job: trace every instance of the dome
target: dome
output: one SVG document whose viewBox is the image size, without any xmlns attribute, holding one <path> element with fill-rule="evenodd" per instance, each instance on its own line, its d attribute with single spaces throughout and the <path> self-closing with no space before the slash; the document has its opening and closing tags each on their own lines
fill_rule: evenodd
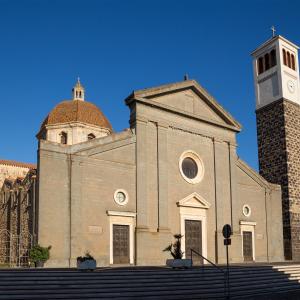
<svg viewBox="0 0 300 300">
<path fill-rule="evenodd" d="M 45 119 L 41 126 L 41 130 L 48 125 L 60 124 L 74 122 L 80 122 L 88 124 L 97 126 L 108 129 L 112 132 L 112 127 L 110 123 L 101 111 L 97 106 L 89 102 L 80 100 L 68 100 L 60 103 L 51 111 Z"/>
</svg>

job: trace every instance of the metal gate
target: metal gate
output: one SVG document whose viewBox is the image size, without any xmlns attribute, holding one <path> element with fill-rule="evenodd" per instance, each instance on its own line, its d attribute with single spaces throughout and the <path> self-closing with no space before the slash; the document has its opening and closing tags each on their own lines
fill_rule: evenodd
<svg viewBox="0 0 300 300">
<path fill-rule="evenodd" d="M 243 231 L 243 251 L 244 261 L 253 261 L 253 255 L 252 238 L 252 232 L 250 231 Z"/>
<path fill-rule="evenodd" d="M 12 234 L 6 230 L 0 230 L 0 264 L 9 267 L 25 267 L 29 266 L 29 251 L 32 247 L 33 242 L 33 238 L 30 233 L 18 234 L 20 235 Z"/>
<path fill-rule="evenodd" d="M 195 250 L 196 251 L 202 255 L 202 223 L 201 221 L 193 220 L 185 220 L 185 248 L 186 258 L 191 258 L 191 249 Z M 203 264 L 203 260 L 200 256 L 196 257 L 195 255 L 193 264 L 197 265 L 202 264 Z"/>
<path fill-rule="evenodd" d="M 116 264 L 127 264 L 130 262 L 129 253 L 129 226 L 127 225 L 115 225 L 114 223 L 113 228 L 113 263 Z"/>
</svg>

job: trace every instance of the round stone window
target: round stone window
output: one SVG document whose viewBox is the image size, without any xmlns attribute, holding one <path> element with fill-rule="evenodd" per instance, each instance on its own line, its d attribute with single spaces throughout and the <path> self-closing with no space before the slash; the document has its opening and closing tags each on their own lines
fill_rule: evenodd
<svg viewBox="0 0 300 300">
<path fill-rule="evenodd" d="M 244 205 L 243 208 L 243 212 L 244 216 L 249 217 L 250 217 L 251 213 L 251 209 L 249 205 Z"/>
<path fill-rule="evenodd" d="M 198 155 L 198 154 L 193 151 L 189 150 L 190 151 L 185 151 L 181 156 L 179 160 L 179 166 L 180 172 L 183 178 L 188 182 L 192 184 L 194 184 L 198 183 L 202 180 L 204 173 L 204 166 L 202 161 Z"/>
<path fill-rule="evenodd" d="M 129 199 L 128 195 L 126 191 L 122 189 L 117 189 L 119 190 L 116 190 L 114 194 L 114 198 L 115 202 L 119 205 L 123 205 L 122 206 L 127 204 Z"/>
</svg>

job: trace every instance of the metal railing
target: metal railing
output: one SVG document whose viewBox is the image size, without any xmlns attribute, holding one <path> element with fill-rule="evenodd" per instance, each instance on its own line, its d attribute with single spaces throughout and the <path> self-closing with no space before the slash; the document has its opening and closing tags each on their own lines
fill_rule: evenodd
<svg viewBox="0 0 300 300">
<path fill-rule="evenodd" d="M 194 249 L 190 249 L 191 255 L 192 267 L 193 265 L 193 253 L 197 255 L 206 261 L 216 269 L 221 272 L 224 276 L 224 296 L 226 299 L 230 299 L 230 291 L 228 277 L 228 271 L 224 271 L 221 267 L 218 266 L 207 258 L 195 250 Z M 204 263 L 202 263 L 202 277 L 204 274 Z"/>
</svg>

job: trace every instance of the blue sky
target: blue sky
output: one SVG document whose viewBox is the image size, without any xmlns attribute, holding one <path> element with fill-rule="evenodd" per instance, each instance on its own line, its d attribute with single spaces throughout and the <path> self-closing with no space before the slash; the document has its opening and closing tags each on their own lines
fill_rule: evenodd
<svg viewBox="0 0 300 300">
<path fill-rule="evenodd" d="M 243 131 L 238 136 L 238 154 L 253 167 L 257 169 L 257 155 L 254 90 L 250 52 L 271 36 L 270 26 L 275 25 L 277 32 L 295 43 L 300 44 L 299 1 L 204 1 L 180 0 L 166 1 L 104 0 L 100 1 L 84 0 L 80 1 L 30 0 L 17 1 L 11 0 L 0 0 L 0 99 L 1 103 L 0 132 L 0 158 L 31 162 L 36 162 L 37 141 L 35 137 L 41 123 L 51 109 L 62 100 L 71 98 L 71 89 L 79 75 L 86 90 L 86 98 L 99 106 L 111 122 L 115 130 L 119 131 L 128 126 L 129 111 L 122 100 L 134 90 L 182 80 L 185 73 L 205 87 L 243 126 Z"/>
</svg>

